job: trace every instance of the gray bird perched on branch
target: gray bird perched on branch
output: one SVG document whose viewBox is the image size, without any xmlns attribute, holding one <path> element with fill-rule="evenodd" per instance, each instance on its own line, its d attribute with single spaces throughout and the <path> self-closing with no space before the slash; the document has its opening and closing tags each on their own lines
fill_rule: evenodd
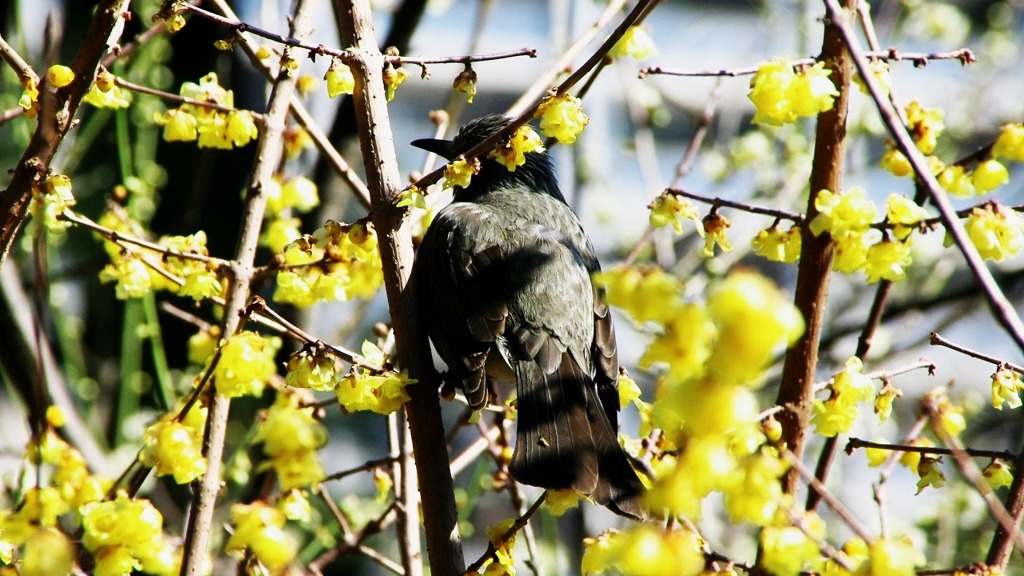
<svg viewBox="0 0 1024 576">
<path fill-rule="evenodd" d="M 647 517 L 639 501 L 645 489 L 617 440 L 618 368 L 614 329 L 603 289 L 594 285 L 590 277 L 600 266 L 581 224 L 561 195 L 550 158 L 544 151 L 525 154 L 525 163 L 512 172 L 492 159 L 480 158 L 480 168 L 467 187 L 455 189 L 454 201 L 439 212 L 420 245 L 414 269 L 422 314 L 430 337 L 449 370 L 448 378 L 462 389 L 471 408 L 479 411 L 488 401 L 487 377 L 517 383 L 517 440 L 508 472 L 520 483 L 552 489 L 575 489 L 618 514 L 639 520 Z M 411 144 L 452 160 L 509 124 L 509 118 L 494 115 L 477 119 L 464 126 L 453 140 L 419 139 Z"/>
</svg>

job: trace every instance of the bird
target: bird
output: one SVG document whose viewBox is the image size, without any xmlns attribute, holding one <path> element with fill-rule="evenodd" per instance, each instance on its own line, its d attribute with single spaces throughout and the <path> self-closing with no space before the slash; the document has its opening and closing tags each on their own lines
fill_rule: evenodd
<svg viewBox="0 0 1024 576">
<path fill-rule="evenodd" d="M 413 269 L 420 313 L 431 341 L 448 368 L 447 379 L 461 388 L 471 409 L 482 410 L 489 400 L 488 378 L 516 384 L 517 433 L 508 472 L 519 483 L 550 489 L 573 489 L 620 515 L 639 521 L 648 517 L 643 504 L 645 488 L 617 439 L 619 402 L 617 377 L 619 372 L 614 328 L 604 289 L 591 279 L 601 267 L 582 225 L 561 194 L 551 157 L 544 151 L 526 152 L 524 164 L 511 171 L 485 155 L 479 159 L 479 169 L 466 187 L 455 187 L 453 201 L 438 212 L 419 245 Z M 415 140 L 412 145 L 452 161 L 511 123 L 504 115 L 489 115 L 470 121 L 451 140 L 429 139 Z"/>
</svg>

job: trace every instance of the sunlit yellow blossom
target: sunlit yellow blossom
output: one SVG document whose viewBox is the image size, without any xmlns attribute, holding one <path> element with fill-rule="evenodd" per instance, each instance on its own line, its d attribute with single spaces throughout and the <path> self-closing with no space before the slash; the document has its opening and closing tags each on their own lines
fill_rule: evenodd
<svg viewBox="0 0 1024 576">
<path fill-rule="evenodd" d="M 785 59 L 775 59 L 763 62 L 749 84 L 751 88 L 748 98 L 754 103 L 756 111 L 753 122 L 775 126 L 795 121 L 798 117 L 810 117 L 831 109 L 838 92 L 829 77 L 831 71 L 824 67 L 824 63 L 819 62 L 797 73 Z"/>
<path fill-rule="evenodd" d="M 288 244 L 303 236 L 299 228 L 301 221 L 298 217 L 291 217 L 289 218 L 276 218 L 266 223 L 261 233 L 259 244 L 265 247 L 276 253 L 282 252 Z"/>
<path fill-rule="evenodd" d="M 870 248 L 868 234 L 849 234 L 837 240 L 834 247 L 833 270 L 843 273 L 852 274 L 862 269 L 866 265 L 868 252 Z"/>
<path fill-rule="evenodd" d="M 519 166 L 525 164 L 526 159 L 525 154 L 532 152 L 544 152 L 545 148 L 539 136 L 529 125 L 523 125 L 506 141 L 495 147 L 488 155 L 512 172 Z"/>
<path fill-rule="evenodd" d="M 641 395 L 641 390 L 634 380 L 625 374 L 620 374 L 617 380 L 620 407 L 624 408 L 633 402 L 638 401 Z"/>
<path fill-rule="evenodd" d="M 752 239 L 751 246 L 755 253 L 772 261 L 794 263 L 799 260 L 802 243 L 801 227 L 795 224 L 785 231 L 775 224 L 769 228 L 762 230 Z"/>
<path fill-rule="evenodd" d="M 1022 382 L 1021 375 L 1015 371 L 1008 368 L 1001 368 L 992 375 L 991 393 L 992 401 L 994 408 L 1001 410 L 1004 404 L 1008 404 L 1011 409 L 1019 408 L 1022 404 L 1019 394 L 1024 388 L 1024 382 Z"/>
<path fill-rule="evenodd" d="M 245 395 L 257 396 L 261 394 L 266 383 L 277 372 L 274 357 L 281 344 L 279 337 L 266 338 L 252 331 L 243 331 L 229 338 L 222 347 L 219 361 L 216 365 L 213 378 L 218 392 L 230 398 Z"/>
<path fill-rule="evenodd" d="M 976 194 L 981 195 L 994 190 L 1009 182 L 1010 178 L 1007 168 L 997 160 L 993 159 L 988 159 L 979 163 L 970 174 L 970 179 Z"/>
<path fill-rule="evenodd" d="M 589 122 L 588 116 L 583 113 L 581 100 L 566 93 L 559 95 L 550 96 L 542 102 L 535 113 L 535 117 L 541 118 L 540 127 L 541 133 L 546 137 L 553 137 L 563 144 L 571 144 L 575 142 L 578 136 L 582 132 Z"/>
<path fill-rule="evenodd" d="M 786 504 L 787 498 L 780 483 L 780 478 L 790 467 L 776 455 L 767 450 L 763 450 L 743 458 L 740 466 L 741 480 L 728 488 L 725 493 L 725 506 L 730 518 L 735 522 L 748 522 L 755 525 L 764 526 L 771 522 L 777 511 Z"/>
<path fill-rule="evenodd" d="M 166 26 L 169 33 L 175 33 L 181 30 L 185 26 L 186 22 L 185 17 L 181 14 L 175 14 L 166 21 Z"/>
<path fill-rule="evenodd" d="M 477 91 L 477 73 L 473 70 L 471 66 L 467 65 L 453 80 L 453 89 L 467 95 L 467 102 L 472 104 Z"/>
<path fill-rule="evenodd" d="M 652 321 L 667 323 L 675 314 L 682 302 L 682 297 L 685 286 L 681 280 L 676 276 L 656 267 L 638 266 L 621 266 L 594 273 L 594 281 L 606 289 L 609 304 L 625 310 L 637 324 Z"/>
<path fill-rule="evenodd" d="M 923 553 L 918 550 L 908 538 L 881 538 L 870 544 L 870 573 L 874 575 L 897 576 L 914 576 L 916 572 L 915 568 L 927 563 Z"/>
<path fill-rule="evenodd" d="M 703 223 L 697 208 L 690 200 L 677 194 L 666 191 L 654 199 L 648 207 L 650 211 L 649 222 L 652 227 L 659 228 L 671 225 L 676 234 L 683 234 L 683 220 L 689 220 L 693 222 L 697 231 L 703 237 L 705 233 Z"/>
<path fill-rule="evenodd" d="M 897 240 L 903 240 L 907 238 L 918 224 L 929 217 L 927 210 L 919 206 L 912 200 L 903 195 L 889 194 L 886 204 L 887 208 L 886 220 L 893 225 L 893 233 Z"/>
<path fill-rule="evenodd" d="M 263 444 L 263 450 L 277 474 L 282 491 L 321 482 L 326 475 L 315 452 L 327 442 L 327 431 L 313 416 L 314 407 L 303 408 L 298 405 L 298 398 L 290 394 L 280 393 L 273 406 L 268 409 L 265 417 L 255 437 L 256 441 Z"/>
<path fill-rule="evenodd" d="M 823 62 L 817 62 L 812 66 L 799 72 L 790 87 L 791 92 L 789 96 L 794 113 L 800 117 L 811 117 L 832 109 L 835 98 L 840 95 L 834 84 L 829 78 L 831 71 L 825 67 Z"/>
<path fill-rule="evenodd" d="M 341 94 L 352 94 L 354 91 L 355 81 L 354 76 L 349 66 L 337 60 L 332 60 L 331 64 L 328 69 L 324 77 L 327 85 L 328 94 L 331 99 Z"/>
<path fill-rule="evenodd" d="M 948 192 L 954 196 L 963 198 L 970 197 L 975 195 L 975 188 L 971 176 L 962 166 L 956 165 L 949 165 L 938 174 L 937 179 L 938 183 Z"/>
<path fill-rule="evenodd" d="M 909 245 L 903 242 L 890 240 L 885 240 L 871 246 L 867 252 L 864 269 L 869 284 L 880 280 L 897 281 L 902 280 L 905 276 L 905 270 L 912 262 Z"/>
<path fill-rule="evenodd" d="M 622 36 L 610 50 L 609 55 L 614 58 L 621 58 L 626 56 L 630 56 L 636 60 L 644 60 L 656 52 L 655 44 L 643 26 L 629 26 Z"/>
<path fill-rule="evenodd" d="M 707 365 L 708 372 L 724 382 L 737 384 L 750 383 L 760 374 L 773 354 L 790 345 L 804 332 L 804 320 L 788 298 L 769 280 L 756 274 L 747 272 L 736 272 L 711 287 L 708 297 L 708 308 L 719 331 L 718 339 Z M 758 330 L 751 330 L 750 326 L 757 326 Z"/>
<path fill-rule="evenodd" d="M 991 202 L 982 207 L 975 207 L 967 218 L 965 224 L 965 228 L 971 241 L 983 258 L 999 262 L 1020 252 L 1024 245 L 1024 221 L 1016 211 L 995 202 Z"/>
<path fill-rule="evenodd" d="M 190 337 L 188 341 L 188 359 L 192 364 L 203 365 L 214 353 L 219 342 L 220 336 L 220 328 L 216 326 L 212 326 L 207 330 L 201 329 Z"/>
<path fill-rule="evenodd" d="M 287 385 L 321 391 L 333 390 L 337 386 L 338 378 L 336 360 L 335 356 L 321 344 L 315 343 L 312 345 L 308 345 L 289 357 L 286 368 L 288 372 L 286 379 Z"/>
<path fill-rule="evenodd" d="M 63 88 L 71 84 L 75 77 L 74 73 L 69 67 L 62 65 L 52 65 L 47 69 L 46 79 L 49 84 L 55 88 Z"/>
<path fill-rule="evenodd" d="M 949 396 L 943 393 L 929 393 L 925 398 L 924 403 L 933 419 L 933 425 L 950 436 L 956 437 L 966 429 L 966 420 L 964 414 L 964 406 L 953 403 Z"/>
<path fill-rule="evenodd" d="M 665 377 L 671 381 L 677 382 L 698 376 L 704 372 L 705 364 L 712 353 L 715 338 L 718 332 L 705 308 L 695 303 L 688 303 L 675 308 L 672 316 L 664 325 L 663 331 L 654 338 L 639 361 L 639 366 L 646 369 L 652 366 L 667 366 Z"/>
<path fill-rule="evenodd" d="M 276 572 L 290 563 L 298 553 L 298 542 L 291 534 L 284 530 L 286 519 L 283 513 L 261 501 L 248 504 L 232 504 L 231 513 L 234 530 L 225 547 L 228 552 L 238 552 L 248 549 L 270 572 Z"/>
<path fill-rule="evenodd" d="M 926 155 L 933 153 L 937 143 L 937 139 L 944 129 L 944 111 L 938 108 L 926 109 L 916 100 L 912 100 L 905 108 L 908 130 L 914 139 L 919 150 Z"/>
<path fill-rule="evenodd" d="M 149 267 L 134 253 L 127 253 L 116 262 L 107 265 L 99 274 L 100 282 L 117 282 L 116 289 L 117 298 L 123 300 L 142 297 L 152 289 L 152 281 Z"/>
<path fill-rule="evenodd" d="M 714 249 L 717 244 L 723 252 L 730 252 L 732 248 L 731 244 L 726 234 L 726 230 L 732 225 L 729 220 L 718 212 L 713 210 L 702 221 L 703 226 L 705 233 L 705 242 L 702 254 L 706 259 L 714 256 Z"/>
<path fill-rule="evenodd" d="M 996 489 L 1010 486 L 1013 480 L 1013 473 L 1010 467 L 1006 463 L 1001 460 L 994 460 L 982 471 L 982 475 L 986 482 L 991 488 Z"/>
<path fill-rule="evenodd" d="M 344 377 L 335 389 L 340 404 L 350 411 L 357 411 L 368 410 L 382 414 L 388 414 L 393 412 L 409 399 L 404 387 L 415 380 L 409 378 L 406 371 L 396 372 L 387 371 L 378 375 L 363 370 L 358 372 L 351 372 Z"/>
<path fill-rule="evenodd" d="M 847 236 L 864 233 L 874 221 L 877 215 L 877 209 L 871 201 L 866 198 L 866 194 L 862 188 L 854 187 L 844 193 L 835 193 L 828 190 L 820 190 L 815 197 L 814 204 L 819 213 L 811 222 L 810 229 L 816 236 L 827 230 L 835 240 L 839 240 Z"/>
<path fill-rule="evenodd" d="M 584 574 L 599 574 L 611 569 L 616 573 L 628 576 L 697 576 L 704 568 L 701 538 L 689 530 L 665 531 L 649 525 L 639 525 L 625 532 L 606 532 L 598 538 L 585 540 L 586 549 L 583 557 L 581 569 Z"/>
<path fill-rule="evenodd" d="M 795 576 L 805 571 L 815 572 L 822 561 L 821 554 L 815 541 L 802 530 L 794 526 L 770 526 L 763 529 L 761 533 L 761 545 L 762 553 L 761 562 L 768 571 L 776 576 Z M 820 537 L 824 536 L 824 526 L 819 519 L 820 528 L 816 530 L 815 536 Z"/>
<path fill-rule="evenodd" d="M 198 135 L 198 121 L 194 115 L 182 109 L 175 108 L 166 111 L 162 114 L 154 113 L 154 121 L 163 127 L 163 139 L 168 142 L 181 141 L 193 141 L 197 139 Z"/>
<path fill-rule="evenodd" d="M 145 430 L 145 444 L 139 456 L 140 460 L 144 465 L 153 467 L 157 476 L 172 475 L 178 484 L 186 484 L 200 477 L 206 472 L 207 464 L 202 454 L 202 441 L 207 408 L 194 405 L 189 412 L 188 418 L 182 422 L 176 421 L 176 413 L 167 414 L 160 421 Z"/>
<path fill-rule="evenodd" d="M 548 490 L 545 497 L 545 503 L 550 513 L 554 516 L 562 516 L 568 509 L 577 507 L 581 496 L 576 490 L 568 489 L 562 490 Z"/>
<path fill-rule="evenodd" d="M 25 542 L 20 565 L 19 576 L 62 576 L 71 574 L 74 564 L 75 552 L 72 545 L 64 534 L 52 528 L 37 528 Z M 11 563 L 5 560 L 4 564 Z"/>
<path fill-rule="evenodd" d="M 885 381 L 882 388 L 875 397 L 874 404 L 874 412 L 878 415 L 881 422 L 886 421 L 890 416 L 895 399 L 903 396 L 903 391 L 895 387 L 890 382 Z"/>
<path fill-rule="evenodd" d="M 1017 124 L 1007 124 L 1003 126 L 992 150 L 994 156 L 1018 162 L 1024 162 L 1024 124 L 1019 123 Z"/>
<path fill-rule="evenodd" d="M 254 139 L 258 137 L 258 130 L 253 117 L 249 111 L 241 110 L 234 110 L 227 114 L 227 124 L 225 130 L 225 137 L 236 147 L 244 146 Z"/>
<path fill-rule="evenodd" d="M 468 187 L 472 177 L 479 171 L 479 164 L 476 162 L 470 163 L 464 156 L 460 156 L 445 166 L 443 188 L 448 189 L 457 187 L 462 188 Z"/>
<path fill-rule="evenodd" d="M 512 553 L 516 543 L 515 533 L 507 537 L 506 535 L 514 525 L 514 519 L 506 519 L 496 524 L 487 527 L 487 533 L 489 542 L 493 546 L 495 551 L 493 556 L 494 562 L 503 567 L 497 574 L 506 574 L 515 575 L 514 560 Z"/>
<path fill-rule="evenodd" d="M 921 453 L 907 451 L 902 454 L 899 459 L 900 463 L 905 466 L 915 474 L 918 474 L 918 468 L 921 458 Z M 913 439 L 909 442 L 909 446 L 931 447 L 935 444 L 929 439 L 926 437 L 920 436 Z"/>
<path fill-rule="evenodd" d="M 913 169 L 907 157 L 890 142 L 887 147 L 886 151 L 881 158 L 881 167 L 898 177 L 904 177 L 913 174 Z"/>
<path fill-rule="evenodd" d="M 97 562 L 96 573 L 121 574 L 144 568 L 144 559 L 160 555 L 160 550 L 167 545 L 162 536 L 162 515 L 149 501 L 142 499 L 131 499 L 121 491 L 115 499 L 89 504 L 82 508 L 83 546 L 92 553 Z"/>
<path fill-rule="evenodd" d="M 116 84 L 112 86 L 107 90 L 102 90 L 97 83 L 94 83 L 81 101 L 98 108 L 119 109 L 128 107 L 131 103 L 131 93 L 127 90 Z"/>
<path fill-rule="evenodd" d="M 386 99 L 390 102 L 394 97 L 397 89 L 409 76 L 408 72 L 402 67 L 395 68 L 390 62 L 385 67 L 383 74 L 383 78 L 386 91 Z"/>
<path fill-rule="evenodd" d="M 19 106 L 25 110 L 26 117 L 30 118 L 35 118 L 38 113 L 38 104 L 39 88 L 37 79 L 33 76 L 22 79 L 23 92 L 18 101 Z"/>
</svg>

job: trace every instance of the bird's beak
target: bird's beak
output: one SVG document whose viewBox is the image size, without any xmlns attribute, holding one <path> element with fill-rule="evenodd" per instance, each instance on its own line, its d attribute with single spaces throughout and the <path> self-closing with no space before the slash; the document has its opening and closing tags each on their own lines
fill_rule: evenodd
<svg viewBox="0 0 1024 576">
<path fill-rule="evenodd" d="M 419 139 L 411 142 L 411 145 L 435 154 L 448 160 L 452 160 L 455 155 L 452 149 L 452 142 L 448 140 L 436 139 Z"/>
</svg>

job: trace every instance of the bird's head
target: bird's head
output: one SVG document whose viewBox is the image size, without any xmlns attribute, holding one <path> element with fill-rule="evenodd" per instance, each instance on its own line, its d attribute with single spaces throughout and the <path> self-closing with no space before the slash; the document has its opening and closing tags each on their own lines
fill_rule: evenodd
<svg viewBox="0 0 1024 576">
<path fill-rule="evenodd" d="M 525 154 L 526 163 L 512 171 L 485 155 L 480 158 L 480 172 L 473 176 L 468 188 L 456 188 L 456 200 L 468 201 L 493 190 L 514 187 L 524 187 L 535 192 L 550 195 L 564 202 L 550 158 L 546 152 L 529 152 Z M 414 140 L 411 145 L 432 152 L 448 160 L 454 160 L 509 124 L 511 119 L 502 115 L 489 115 L 472 120 L 460 129 L 453 140 L 429 139 Z"/>
</svg>

